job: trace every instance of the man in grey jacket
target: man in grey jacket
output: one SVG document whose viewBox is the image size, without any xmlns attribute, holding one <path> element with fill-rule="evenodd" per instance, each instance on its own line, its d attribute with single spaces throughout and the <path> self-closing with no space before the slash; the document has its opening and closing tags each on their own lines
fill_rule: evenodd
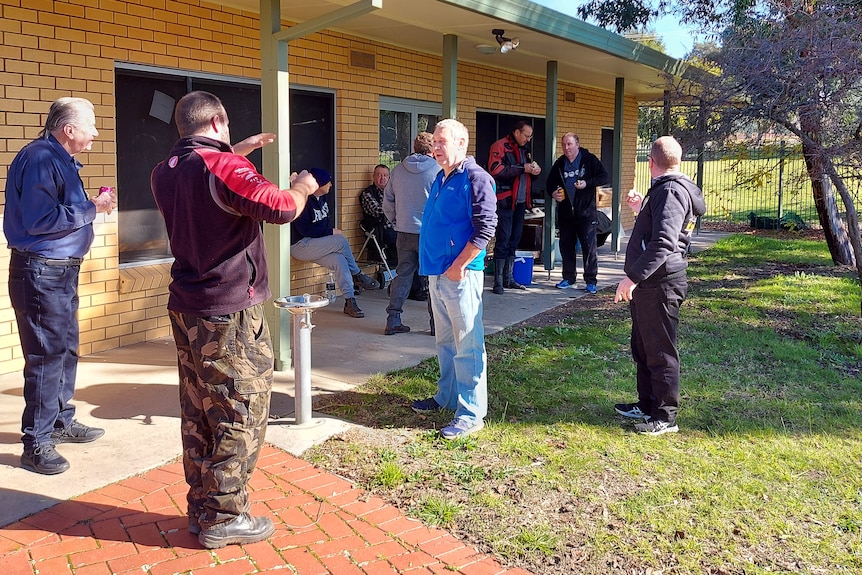
<svg viewBox="0 0 862 575">
<path fill-rule="evenodd" d="M 414 152 L 393 169 L 388 183 L 384 191 L 383 208 L 386 218 L 393 223 L 397 234 L 396 244 L 398 257 L 396 276 L 390 285 L 390 302 L 386 309 L 388 315 L 384 335 L 390 335 L 409 332 L 410 327 L 401 323 L 401 315 L 404 303 L 410 292 L 414 276 L 418 269 L 419 236 L 424 209 L 431 186 L 441 168 L 432 156 L 432 134 L 421 131 L 414 140 Z"/>
</svg>

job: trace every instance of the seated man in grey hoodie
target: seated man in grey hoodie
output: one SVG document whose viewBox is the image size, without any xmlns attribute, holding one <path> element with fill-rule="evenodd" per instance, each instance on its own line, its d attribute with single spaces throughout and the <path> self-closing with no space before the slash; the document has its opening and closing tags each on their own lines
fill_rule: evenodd
<svg viewBox="0 0 862 575">
<path fill-rule="evenodd" d="M 396 275 L 391 284 L 390 291 L 390 302 L 387 308 L 387 320 L 384 335 L 410 332 L 410 327 L 401 323 L 401 315 L 404 303 L 410 293 L 414 275 L 418 271 L 419 261 L 419 237 L 424 209 L 431 186 L 441 168 L 433 157 L 432 133 L 420 132 L 414 140 L 414 153 L 405 158 L 392 171 L 389 181 L 384 190 L 383 208 L 386 218 L 393 223 L 397 234 L 396 244 L 398 256 Z"/>
</svg>

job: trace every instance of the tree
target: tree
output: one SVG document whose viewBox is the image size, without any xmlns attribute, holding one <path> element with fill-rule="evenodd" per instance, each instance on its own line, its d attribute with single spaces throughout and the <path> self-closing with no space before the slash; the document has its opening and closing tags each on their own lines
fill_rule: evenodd
<svg viewBox="0 0 862 575">
<path fill-rule="evenodd" d="M 862 282 L 862 245 L 854 197 L 847 182 L 858 184 L 862 166 L 862 106 L 858 95 L 862 84 L 862 37 L 857 33 L 862 4 L 838 0 L 826 0 L 810 4 L 772 4 L 771 10 L 738 22 L 725 30 L 721 47 L 708 56 L 721 73 L 699 78 L 697 84 L 674 79 L 677 95 L 696 96 L 707 110 L 720 110 L 719 120 L 710 125 L 712 133 L 701 136 L 713 138 L 732 133 L 741 125 L 755 121 L 767 126 L 777 126 L 799 138 L 819 217 L 832 258 L 836 264 L 855 265 Z M 843 204 L 845 217 L 842 221 L 835 190 Z"/>
<path fill-rule="evenodd" d="M 862 0 L 791 0 L 751 2 L 720 0 L 712 11 L 702 0 L 695 0 L 681 8 L 683 18 L 703 18 L 704 26 L 712 29 L 721 42 L 717 49 L 703 51 L 698 55 L 707 70 L 684 78 L 667 78 L 675 102 L 699 101 L 706 120 L 692 137 L 722 142 L 724 137 L 754 124 L 769 128 L 776 126 L 795 136 L 800 141 L 819 217 L 833 261 L 840 265 L 855 265 L 862 284 L 862 244 L 855 202 L 862 172 L 862 38 L 858 31 L 858 23 L 862 17 Z M 614 26 L 627 24 L 624 20 L 608 21 Z M 592 4 L 604 4 L 611 0 L 593 0 Z M 624 5 L 638 0 L 622 0 Z M 844 209 L 842 219 L 839 200 Z"/>
</svg>

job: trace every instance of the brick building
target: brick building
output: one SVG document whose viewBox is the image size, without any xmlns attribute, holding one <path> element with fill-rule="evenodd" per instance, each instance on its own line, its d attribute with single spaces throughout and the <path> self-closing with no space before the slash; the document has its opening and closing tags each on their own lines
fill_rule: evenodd
<svg viewBox="0 0 862 575">
<path fill-rule="evenodd" d="M 105 185 L 117 186 L 120 208 L 111 215 L 100 214 L 95 222 L 96 240 L 82 267 L 80 279 L 80 355 L 171 335 L 166 309 L 170 256 L 163 227 L 149 191 L 149 171 L 166 155 L 177 136 L 171 118 L 174 102 L 190 89 L 206 89 L 221 96 L 230 115 L 234 141 L 263 130 L 279 132 L 279 143 L 251 158 L 273 179 L 281 182 L 289 171 L 320 165 L 335 174 L 334 206 L 338 223 L 358 251 L 360 246 L 358 193 L 369 183 L 374 164 L 399 162 L 418 130 L 429 129 L 450 110 L 471 130 L 470 153 L 485 164 L 489 144 L 509 130 L 516 119 L 529 118 L 535 125 L 534 153 L 545 167 L 558 155 L 559 136 L 571 130 L 616 173 L 617 188 L 627 190 L 634 180 L 638 101 L 660 97 L 660 71 L 675 71 L 679 62 L 616 35 L 523 0 L 427 0 L 321 0 L 314 2 L 251 0 L 208 2 L 197 0 L 0 0 L 0 189 L 5 189 L 6 168 L 20 148 L 38 135 L 51 102 L 61 96 L 85 96 L 95 104 L 99 135 L 91 151 L 80 155 L 82 180 L 89 191 Z M 267 36 L 262 35 L 260 13 L 275 8 L 283 30 L 318 21 L 322 28 L 294 39 L 274 57 L 289 75 L 289 98 L 283 84 L 276 90 L 278 107 L 291 121 L 269 126 L 272 93 L 266 82 L 277 83 L 278 71 L 265 72 Z M 275 294 L 322 292 L 323 269 L 290 259 L 284 243 L 276 240 L 269 259 L 284 280 L 272 289 Z M 0 249 L 0 374 L 20 370 L 23 364 L 6 284 L 9 252 Z M 522 43 L 516 50 L 502 55 L 492 30 L 499 28 Z M 330 13 L 342 15 L 331 27 L 324 26 Z M 272 178 L 273 163 L 282 176 Z"/>
</svg>

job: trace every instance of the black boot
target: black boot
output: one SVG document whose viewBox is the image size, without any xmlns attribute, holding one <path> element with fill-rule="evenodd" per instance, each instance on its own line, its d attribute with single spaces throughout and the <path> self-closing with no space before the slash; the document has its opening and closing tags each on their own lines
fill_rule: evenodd
<svg viewBox="0 0 862 575">
<path fill-rule="evenodd" d="M 347 315 L 356 318 L 363 318 L 365 315 L 363 311 L 359 307 L 357 303 L 355 298 L 345 298 L 345 303 L 343 312 Z"/>
<path fill-rule="evenodd" d="M 396 316 L 390 315 L 387 319 L 386 328 L 385 326 L 384 335 L 392 335 L 400 333 L 406 333 L 410 331 L 410 327 L 403 324 L 402 325 L 400 316 Z"/>
<path fill-rule="evenodd" d="M 494 284 L 492 292 L 496 294 L 504 294 L 504 288 L 503 281 L 504 273 L 504 268 L 507 260 L 501 259 L 494 259 Z"/>
<path fill-rule="evenodd" d="M 520 284 L 514 280 L 513 276 L 514 262 L 514 256 L 510 256 L 510 257 L 506 259 L 506 263 L 505 270 L 503 286 L 510 289 L 517 289 L 524 290 L 527 288 L 525 286 Z"/>
</svg>

